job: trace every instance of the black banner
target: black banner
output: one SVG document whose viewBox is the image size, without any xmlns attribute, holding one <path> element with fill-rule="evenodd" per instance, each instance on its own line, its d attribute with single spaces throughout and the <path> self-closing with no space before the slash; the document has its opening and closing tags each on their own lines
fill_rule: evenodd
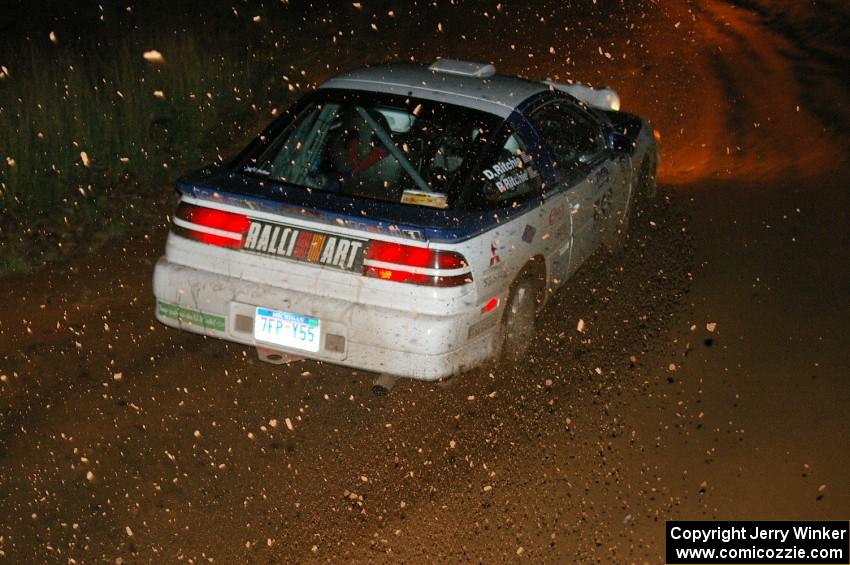
<svg viewBox="0 0 850 565">
<path fill-rule="evenodd" d="M 667 521 L 666 526 L 666 563 L 671 564 L 763 564 L 850 564 L 850 523 L 839 521 Z"/>
</svg>

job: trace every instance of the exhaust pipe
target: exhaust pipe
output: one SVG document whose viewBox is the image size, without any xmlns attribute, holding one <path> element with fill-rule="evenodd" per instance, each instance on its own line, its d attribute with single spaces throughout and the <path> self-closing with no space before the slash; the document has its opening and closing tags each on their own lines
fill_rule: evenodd
<svg viewBox="0 0 850 565">
<path fill-rule="evenodd" d="M 372 387 L 372 391 L 375 396 L 385 396 L 389 394 L 395 385 L 399 378 L 399 377 L 387 374 L 381 374 L 374 380 Z"/>
<path fill-rule="evenodd" d="M 256 349 L 259 360 L 272 364 L 278 365 L 287 364 L 306 359 L 302 356 L 294 355 L 268 348 L 257 346 Z"/>
</svg>

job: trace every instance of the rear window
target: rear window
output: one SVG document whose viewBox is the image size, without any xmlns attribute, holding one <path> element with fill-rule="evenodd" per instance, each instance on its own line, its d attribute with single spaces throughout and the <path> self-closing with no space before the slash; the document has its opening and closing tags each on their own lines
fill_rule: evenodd
<svg viewBox="0 0 850 565">
<path fill-rule="evenodd" d="M 324 90 L 316 93 L 294 108 L 288 121 L 267 139 L 243 167 L 245 173 L 310 189 L 398 203 L 444 208 L 451 207 L 455 204 L 476 154 L 490 139 L 503 120 L 494 115 L 439 102 L 410 98 L 375 94 Z"/>
</svg>

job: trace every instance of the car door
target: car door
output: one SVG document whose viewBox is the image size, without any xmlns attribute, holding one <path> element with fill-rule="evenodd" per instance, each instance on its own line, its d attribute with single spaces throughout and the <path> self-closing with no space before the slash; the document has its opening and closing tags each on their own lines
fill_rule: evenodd
<svg viewBox="0 0 850 565">
<path fill-rule="evenodd" d="M 609 170 L 611 179 L 609 191 L 605 192 L 597 206 L 597 213 L 601 227 L 601 237 L 602 243 L 614 247 L 619 239 L 623 237 L 622 230 L 627 228 L 627 220 L 631 212 L 634 185 L 633 162 L 630 151 L 625 151 L 613 145 L 614 142 L 609 140 L 605 165 Z"/>
<path fill-rule="evenodd" d="M 470 178 L 472 183 L 472 206 L 481 211 L 481 217 L 494 224 L 476 240 L 476 250 L 470 255 L 482 257 L 481 276 L 477 278 L 482 296 L 503 296 L 518 273 L 531 257 L 549 254 L 551 242 L 547 234 L 549 209 L 544 206 L 542 187 L 545 167 L 540 161 L 537 144 L 530 140 L 523 122 L 506 123 L 494 138 L 492 148 L 479 162 Z"/>
<path fill-rule="evenodd" d="M 604 217 L 600 213 L 600 206 L 613 188 L 614 179 L 610 165 L 607 161 L 606 144 L 601 130 L 593 119 L 570 100 L 559 99 L 545 104 L 531 112 L 530 119 L 538 130 L 552 156 L 557 177 L 557 181 L 549 197 L 559 199 L 556 195 L 563 194 L 560 200 L 566 208 L 570 225 L 569 261 L 556 261 L 559 276 L 564 279 L 574 272 L 600 244 Z"/>
</svg>

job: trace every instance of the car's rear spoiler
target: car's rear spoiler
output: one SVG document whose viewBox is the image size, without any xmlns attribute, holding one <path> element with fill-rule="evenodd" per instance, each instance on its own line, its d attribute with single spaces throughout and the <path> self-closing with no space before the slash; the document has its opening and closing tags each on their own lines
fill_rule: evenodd
<svg viewBox="0 0 850 565">
<path fill-rule="evenodd" d="M 566 84 L 560 83 L 550 80 L 545 80 L 543 83 L 554 89 L 567 93 L 590 106 L 604 110 L 620 111 L 620 98 L 616 91 L 608 87 L 597 89 L 590 87 L 580 83 Z"/>
</svg>

